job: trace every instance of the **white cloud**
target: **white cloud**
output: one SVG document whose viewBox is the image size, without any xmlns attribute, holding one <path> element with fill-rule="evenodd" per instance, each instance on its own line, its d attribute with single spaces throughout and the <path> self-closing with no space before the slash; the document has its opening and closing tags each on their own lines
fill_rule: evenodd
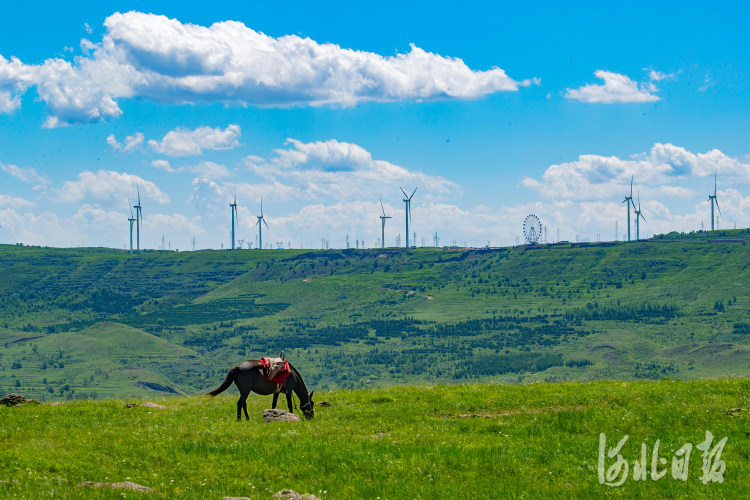
<svg viewBox="0 0 750 500">
<path fill-rule="evenodd" d="M 36 215 L 32 213 L 20 213 L 16 210 L 20 207 L 3 209 L 0 196 L 0 223 L 4 227 L 0 234 L 0 242 L 22 242 L 26 244 L 75 247 L 73 246 L 102 245 L 118 248 L 126 248 L 129 242 L 127 217 L 131 214 L 105 210 L 88 204 L 83 205 L 69 217 L 60 217 L 56 214 L 46 211 Z M 206 229 L 202 227 L 200 217 L 189 218 L 181 214 L 173 214 L 145 213 L 140 236 L 141 248 L 155 248 L 161 245 L 162 234 L 172 243 L 172 249 L 181 247 L 187 249 L 192 236 L 206 234 Z M 136 242 L 134 234 L 134 247 Z"/>
<path fill-rule="evenodd" d="M 458 185 L 440 176 L 433 176 L 392 164 L 383 160 L 374 160 L 370 152 L 355 144 L 333 140 L 305 143 L 290 138 L 286 143 L 292 145 L 293 149 L 275 149 L 276 156 L 268 162 L 256 156 L 250 156 L 245 159 L 247 169 L 271 182 L 276 182 L 280 178 L 292 183 L 304 197 L 311 199 L 330 197 L 343 199 L 364 198 L 390 194 L 401 186 L 405 189 L 421 188 L 424 194 L 430 193 L 434 196 L 446 195 L 452 191 L 461 191 Z"/>
<path fill-rule="evenodd" d="M 223 165 L 208 161 L 203 161 L 193 166 L 182 167 L 184 170 L 201 175 L 201 177 L 207 178 L 218 179 L 234 175 Z"/>
<path fill-rule="evenodd" d="M 189 166 L 184 166 L 177 169 L 173 168 L 167 160 L 152 160 L 151 165 L 166 172 L 173 173 L 189 172 L 199 174 L 201 178 L 208 179 L 219 179 L 235 175 L 227 169 L 224 165 L 208 161 L 203 161 L 195 165 Z"/>
<path fill-rule="evenodd" d="M 22 208 L 31 208 L 35 206 L 35 203 L 13 195 L 11 194 L 4 195 L 0 193 L 0 208 Z"/>
<path fill-rule="evenodd" d="M 201 217 L 190 218 L 178 213 L 173 213 L 172 215 L 155 213 L 155 214 L 144 217 L 144 231 L 148 233 L 173 235 L 177 234 L 192 235 L 198 235 L 205 234 L 206 230 L 201 225 Z"/>
<path fill-rule="evenodd" d="M 83 204 L 73 216 L 73 219 L 78 223 L 90 226 L 95 230 L 100 230 L 104 228 L 109 228 L 121 226 L 125 227 L 126 215 L 112 211 L 108 212 L 100 208 L 94 207 L 88 204 Z"/>
<path fill-rule="evenodd" d="M 150 147 L 156 152 L 173 157 L 202 155 L 202 149 L 223 150 L 231 149 L 241 145 L 236 139 L 241 135 L 240 125 L 229 125 L 223 132 L 220 127 L 213 129 L 207 126 L 200 127 L 194 130 L 179 128 L 167 133 L 160 143 L 154 140 L 148 141 Z"/>
<path fill-rule="evenodd" d="M 138 131 L 135 135 L 126 137 L 124 144 L 117 142 L 113 133 L 106 138 L 107 142 L 110 146 L 110 151 L 115 152 L 119 151 L 127 153 L 134 152 L 135 150 L 140 149 L 140 147 L 144 141 L 144 135 Z"/>
<path fill-rule="evenodd" d="M 662 72 L 657 71 L 652 68 L 644 68 L 644 71 L 648 71 L 649 79 L 653 81 L 659 82 L 663 80 L 676 80 L 676 73 L 670 73 L 666 74 Z"/>
<path fill-rule="evenodd" d="M 649 102 L 661 100 L 658 96 L 651 94 L 659 90 L 651 83 L 644 83 L 640 85 L 624 75 L 601 70 L 597 70 L 594 76 L 605 81 L 604 85 L 589 84 L 573 90 L 567 89 L 565 96 L 568 99 L 573 99 L 589 103 L 616 103 Z"/>
<path fill-rule="evenodd" d="M 541 181 L 527 177 L 521 182 L 524 186 L 537 191 L 546 198 L 586 200 L 611 197 L 628 191 L 632 175 L 637 185 L 650 189 L 649 194 L 683 198 L 691 198 L 697 195 L 692 189 L 676 186 L 669 186 L 668 183 L 681 179 L 712 176 L 718 169 L 723 182 L 749 184 L 750 180 L 750 164 L 744 164 L 718 150 L 695 154 L 677 146 L 656 143 L 650 152 L 632 156 L 628 161 L 619 158 L 593 155 L 581 155 L 577 161 L 550 166 L 543 175 Z"/>
<path fill-rule="evenodd" d="M 704 92 L 715 85 L 715 83 L 712 79 L 710 75 L 710 73 L 707 73 L 704 78 L 704 85 L 699 88 L 699 91 Z"/>
<path fill-rule="evenodd" d="M 45 186 L 50 183 L 49 178 L 45 175 L 37 173 L 36 170 L 30 167 L 23 168 L 10 164 L 4 164 L 0 163 L 0 169 L 18 179 L 25 182 L 34 183 L 38 186 Z"/>
<path fill-rule="evenodd" d="M 19 96 L 31 85 L 36 85 L 40 98 L 47 103 L 49 117 L 45 126 L 52 127 L 117 118 L 122 112 L 114 99 L 138 96 L 167 103 L 230 102 L 262 106 L 327 105 L 350 106 L 363 101 L 381 101 L 455 99 L 474 99 L 500 91 L 516 91 L 520 87 L 540 83 L 538 78 L 515 81 L 497 66 L 485 71 L 471 70 L 461 59 L 433 54 L 413 45 L 409 53 L 386 57 L 374 53 L 350 49 L 293 35 L 274 38 L 255 31 L 236 21 L 219 22 L 207 27 L 189 24 L 158 15 L 129 12 L 113 14 L 104 21 L 106 32 L 98 45 L 84 39 L 80 44 L 85 55 L 75 57 L 72 64 L 59 58 L 47 59 L 44 63 L 27 65 L 14 57 L 10 63 L 0 58 L 0 112 L 8 112 L 20 106 Z"/>
<path fill-rule="evenodd" d="M 21 101 L 20 97 L 25 93 L 29 86 L 33 85 L 35 81 L 35 70 L 31 67 L 23 64 L 18 58 L 12 57 L 10 62 L 0 54 L 0 113 L 9 113 L 21 107 Z"/>
<path fill-rule="evenodd" d="M 175 169 L 171 167 L 169 161 L 165 160 L 152 160 L 151 165 L 162 170 L 166 172 L 172 173 L 176 173 L 180 171 Z"/>
<path fill-rule="evenodd" d="M 60 219 L 55 213 L 45 211 L 37 215 L 30 213 L 21 213 L 12 208 L 0 210 L 0 223 L 3 227 L 0 237 L 5 242 L 13 243 L 20 242 L 25 244 L 73 247 L 82 244 L 86 244 L 86 237 L 71 220 Z"/>
<path fill-rule="evenodd" d="M 80 202 L 121 207 L 126 206 L 128 197 L 135 203 L 137 188 L 140 190 L 141 202 L 164 204 L 171 202 L 168 196 L 164 193 L 153 183 L 134 175 L 112 171 L 99 170 L 97 173 L 86 171 L 79 174 L 77 181 L 65 181 L 60 189 L 56 189 L 56 195 L 53 201 L 69 203 Z"/>
</svg>

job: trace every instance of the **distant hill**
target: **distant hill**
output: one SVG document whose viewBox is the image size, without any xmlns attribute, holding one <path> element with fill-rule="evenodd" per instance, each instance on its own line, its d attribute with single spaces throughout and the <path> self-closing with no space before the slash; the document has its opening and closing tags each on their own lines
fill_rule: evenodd
<svg viewBox="0 0 750 500">
<path fill-rule="evenodd" d="M 686 237 L 627 243 L 594 243 L 482 249 L 442 248 L 307 251 L 301 250 L 262 250 L 126 253 L 121 251 L 0 246 L 0 393 L 22 387 L 27 395 L 48 399 L 170 393 L 189 394 L 216 387 L 232 364 L 283 350 L 312 386 L 322 388 L 379 386 L 425 382 L 573 380 L 679 377 L 692 378 L 750 372 L 750 276 L 750 249 L 743 240 L 750 234 L 741 230 L 702 233 L 703 238 Z"/>
</svg>

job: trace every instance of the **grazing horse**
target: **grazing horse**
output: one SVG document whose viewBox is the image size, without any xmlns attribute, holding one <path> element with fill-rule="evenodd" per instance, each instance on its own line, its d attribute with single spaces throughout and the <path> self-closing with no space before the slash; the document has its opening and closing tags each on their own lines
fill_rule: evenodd
<svg viewBox="0 0 750 500">
<path fill-rule="evenodd" d="M 274 395 L 272 408 L 276 408 L 278 397 L 281 390 L 285 393 L 290 413 L 293 413 L 292 392 L 296 393 L 300 401 L 300 408 L 307 419 L 314 417 L 314 403 L 312 398 L 314 391 L 309 393 L 298 371 L 289 363 L 290 373 L 281 388 L 277 389 L 277 384 L 270 382 L 265 379 L 263 368 L 259 360 L 247 360 L 230 369 L 224 382 L 216 389 L 206 394 L 214 397 L 226 390 L 234 382 L 241 393 L 237 405 L 237 419 L 241 421 L 241 410 L 244 410 L 246 420 L 250 420 L 247 410 L 246 399 L 251 391 L 261 395 Z"/>
</svg>

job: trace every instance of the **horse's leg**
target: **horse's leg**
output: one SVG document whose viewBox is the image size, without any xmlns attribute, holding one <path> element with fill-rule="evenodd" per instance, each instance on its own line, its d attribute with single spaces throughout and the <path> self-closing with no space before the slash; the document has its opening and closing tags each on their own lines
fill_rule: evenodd
<svg viewBox="0 0 750 500">
<path fill-rule="evenodd" d="M 237 405 L 237 420 L 240 421 L 241 419 L 241 413 L 242 409 L 244 409 L 247 421 L 249 418 L 247 412 L 247 407 L 246 400 L 248 396 L 250 391 L 242 391 L 239 399 Z"/>
<path fill-rule="evenodd" d="M 275 392 L 273 396 L 272 409 L 276 409 L 278 399 L 279 395 L 279 392 Z"/>
<path fill-rule="evenodd" d="M 293 394 L 291 390 L 292 389 L 287 389 L 285 392 L 287 402 L 289 410 L 289 413 L 294 413 L 293 408 Z"/>
<path fill-rule="evenodd" d="M 246 419 L 246 421 L 249 421 L 249 417 L 247 409 L 247 405 L 246 398 L 243 405 L 244 412 Z"/>
</svg>

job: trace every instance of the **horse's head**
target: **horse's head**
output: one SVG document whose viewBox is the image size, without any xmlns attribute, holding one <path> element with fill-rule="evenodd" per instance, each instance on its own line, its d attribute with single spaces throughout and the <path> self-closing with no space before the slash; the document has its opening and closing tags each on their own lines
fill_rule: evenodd
<svg viewBox="0 0 750 500">
<path fill-rule="evenodd" d="M 304 405 L 300 405 L 300 409 L 302 410 L 305 417 L 309 419 L 314 418 L 314 406 L 313 397 L 314 391 L 308 394 L 309 402 Z"/>
</svg>

